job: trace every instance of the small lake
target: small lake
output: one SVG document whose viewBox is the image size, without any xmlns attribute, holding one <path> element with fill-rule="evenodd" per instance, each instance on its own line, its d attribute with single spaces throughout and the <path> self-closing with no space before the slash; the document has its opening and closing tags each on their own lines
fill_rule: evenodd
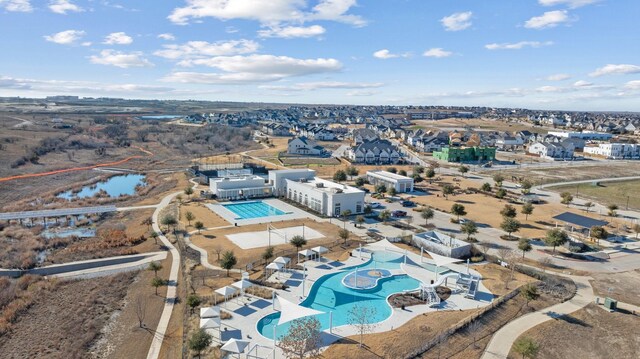
<svg viewBox="0 0 640 359">
<path fill-rule="evenodd" d="M 126 175 L 122 175 L 114 176 L 105 181 L 83 187 L 80 192 L 74 193 L 71 191 L 62 192 L 57 195 L 58 198 L 63 198 L 69 200 L 92 197 L 101 190 L 103 190 L 111 197 L 118 197 L 122 195 L 134 195 L 135 193 L 136 186 L 142 186 L 146 185 L 145 180 L 145 175 L 137 174 L 128 174 Z"/>
<path fill-rule="evenodd" d="M 144 120 L 167 120 L 184 117 L 181 115 L 150 115 L 148 116 L 138 116 L 137 119 Z"/>
</svg>

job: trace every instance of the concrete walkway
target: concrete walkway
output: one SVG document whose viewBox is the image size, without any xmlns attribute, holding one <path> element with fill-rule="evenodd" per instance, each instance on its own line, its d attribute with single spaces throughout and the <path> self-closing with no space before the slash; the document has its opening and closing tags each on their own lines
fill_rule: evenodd
<svg viewBox="0 0 640 359">
<path fill-rule="evenodd" d="M 564 276 L 572 279 L 577 284 L 577 294 L 570 300 L 523 316 L 511 322 L 504 326 L 494 334 L 485 350 L 482 359 L 503 359 L 507 358 L 513 344 L 516 339 L 522 334 L 528 330 L 540 324 L 566 314 L 572 313 L 595 301 L 595 297 L 590 282 L 589 284 L 590 277 Z"/>
</svg>

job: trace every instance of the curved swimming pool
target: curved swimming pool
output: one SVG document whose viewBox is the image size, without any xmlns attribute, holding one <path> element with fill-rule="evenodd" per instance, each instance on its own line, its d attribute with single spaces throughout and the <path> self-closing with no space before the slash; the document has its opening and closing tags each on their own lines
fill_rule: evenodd
<svg viewBox="0 0 640 359">
<path fill-rule="evenodd" d="M 321 277 L 314 283 L 307 297 L 300 305 L 324 312 L 314 317 L 321 323 L 321 330 L 330 329 L 330 312 L 333 312 L 333 327 L 348 324 L 349 316 L 348 312 L 356 305 L 369 307 L 375 309 L 375 314 L 371 321 L 373 323 L 383 321 L 391 316 L 392 310 L 387 301 L 387 297 L 392 294 L 408 290 L 414 290 L 419 288 L 419 281 L 406 275 L 398 275 L 380 279 L 374 288 L 366 290 L 354 290 L 346 287 L 342 284 L 343 278 L 352 272 L 355 266 L 339 272 L 328 274 Z M 356 267 L 364 269 L 374 268 L 387 269 L 398 269 L 403 260 L 403 255 L 397 253 L 380 251 L 373 253 L 373 259 L 364 264 Z M 273 326 L 278 323 L 280 312 L 274 312 L 260 319 L 257 323 L 257 331 L 269 339 L 273 339 Z M 278 325 L 276 329 L 276 336 L 279 337 L 286 334 L 291 322 L 282 325 Z"/>
</svg>

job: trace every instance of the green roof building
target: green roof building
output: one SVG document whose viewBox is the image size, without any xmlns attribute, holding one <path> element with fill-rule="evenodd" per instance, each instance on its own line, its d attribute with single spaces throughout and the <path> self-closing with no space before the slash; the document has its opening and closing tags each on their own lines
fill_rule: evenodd
<svg viewBox="0 0 640 359">
<path fill-rule="evenodd" d="M 433 152 L 433 157 L 436 159 L 449 162 L 476 162 L 491 161 L 495 160 L 496 148 L 494 147 L 475 146 L 473 147 L 445 147 L 438 151 Z"/>
</svg>

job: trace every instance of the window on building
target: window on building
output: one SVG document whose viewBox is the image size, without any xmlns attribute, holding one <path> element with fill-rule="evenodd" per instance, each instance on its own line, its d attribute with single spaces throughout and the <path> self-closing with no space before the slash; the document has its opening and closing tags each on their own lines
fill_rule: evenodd
<svg viewBox="0 0 640 359">
<path fill-rule="evenodd" d="M 339 216 L 341 213 L 341 205 L 340 203 L 336 203 L 334 206 L 334 216 Z"/>
</svg>

